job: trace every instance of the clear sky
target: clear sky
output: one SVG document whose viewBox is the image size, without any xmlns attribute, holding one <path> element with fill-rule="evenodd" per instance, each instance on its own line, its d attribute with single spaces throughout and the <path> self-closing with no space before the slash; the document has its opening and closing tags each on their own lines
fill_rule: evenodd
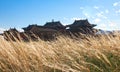
<svg viewBox="0 0 120 72">
<path fill-rule="evenodd" d="M 34 24 L 43 25 L 47 22 L 52 21 L 50 20 L 54 19 L 54 21 L 61 21 L 64 25 L 68 24 L 72 24 L 76 19 L 88 19 L 90 23 L 97 24 L 97 26 L 96 28 L 107 30 L 116 30 L 120 29 L 120 0 L 0 0 L 0 29 L 7 29 L 11 27 L 11 28 L 15 27 L 19 29 L 23 27 L 25 27 L 29 25 L 30 24 Z"/>
</svg>

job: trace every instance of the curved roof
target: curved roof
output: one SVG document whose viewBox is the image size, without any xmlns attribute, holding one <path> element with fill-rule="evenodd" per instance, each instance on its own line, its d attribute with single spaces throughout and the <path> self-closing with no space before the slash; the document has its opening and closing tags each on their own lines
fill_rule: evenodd
<svg viewBox="0 0 120 72">
<path fill-rule="evenodd" d="M 57 22 L 48 22 L 43 26 L 48 27 L 64 27 L 61 23 L 60 21 L 55 21 Z"/>
<path fill-rule="evenodd" d="M 90 24 L 87 19 L 83 20 L 75 20 L 73 24 L 69 25 L 71 27 L 84 27 L 82 26 L 87 27 L 93 27 L 97 25 L 93 24 Z"/>
</svg>

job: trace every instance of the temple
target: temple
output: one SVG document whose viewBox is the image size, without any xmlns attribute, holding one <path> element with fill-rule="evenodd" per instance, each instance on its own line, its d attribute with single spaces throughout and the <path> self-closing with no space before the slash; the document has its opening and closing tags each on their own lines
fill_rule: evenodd
<svg viewBox="0 0 120 72">
<path fill-rule="evenodd" d="M 60 23 L 62 22 L 58 21 L 55 21 L 57 22 L 51 21 L 53 22 L 48 22 L 43 26 L 46 27 L 51 28 L 57 30 L 65 29 L 65 26 Z"/>
<path fill-rule="evenodd" d="M 76 20 L 72 23 L 74 24 L 72 24 L 65 26 L 70 28 L 68 30 L 73 33 L 79 32 L 85 34 L 89 34 L 94 33 L 93 30 L 94 32 L 94 27 L 97 25 L 93 24 L 90 24 L 87 19 L 83 20 Z"/>
<path fill-rule="evenodd" d="M 4 32 L 3 35 L 4 33 L 6 40 L 8 36 L 9 37 L 13 38 L 13 37 L 12 35 L 13 35 L 17 38 L 18 38 L 17 33 L 20 34 L 21 38 L 24 39 L 28 40 L 28 38 L 34 39 L 34 40 L 38 38 L 40 38 L 46 40 L 53 39 L 57 36 L 59 35 L 57 34 L 70 35 L 72 33 L 74 35 L 78 34 L 79 36 L 79 33 L 86 34 L 93 34 L 91 35 L 96 34 L 94 33 L 98 30 L 93 27 L 97 26 L 94 24 L 90 24 L 87 19 L 83 20 L 75 20 L 72 24 L 64 26 L 60 21 L 56 21 L 52 20 L 52 22 L 45 22 L 47 23 L 42 26 L 36 24 L 30 25 L 27 27 L 21 28 L 25 31 L 21 33 L 14 28 L 15 29 L 11 29 L 9 30 Z M 14 33 L 11 35 L 10 33 Z M 6 35 L 8 34 L 9 36 Z M 27 35 L 28 37 L 25 36 Z"/>
<path fill-rule="evenodd" d="M 36 36 L 40 38 L 41 39 L 46 40 L 53 39 L 56 34 L 57 34 L 57 30 L 47 27 L 43 26 L 35 25 L 30 25 L 27 27 L 23 28 L 25 34 L 29 35 L 29 37 L 33 39 L 34 38 L 35 40 Z"/>
</svg>

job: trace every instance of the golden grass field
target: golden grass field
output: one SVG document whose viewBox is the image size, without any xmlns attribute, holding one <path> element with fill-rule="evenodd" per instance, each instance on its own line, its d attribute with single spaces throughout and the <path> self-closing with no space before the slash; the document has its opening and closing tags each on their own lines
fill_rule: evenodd
<svg viewBox="0 0 120 72">
<path fill-rule="evenodd" d="M 119 34 L 115 36 L 117 37 L 107 36 L 102 36 L 102 34 L 99 38 L 97 37 L 92 37 L 90 36 L 85 39 L 72 39 L 68 37 L 61 36 L 56 39 L 58 40 L 52 41 L 44 41 L 40 40 L 38 41 L 22 42 L 16 41 L 18 42 L 8 41 L 7 41 L 2 38 L 0 38 L 0 72 L 120 72 L 120 36 Z"/>
</svg>

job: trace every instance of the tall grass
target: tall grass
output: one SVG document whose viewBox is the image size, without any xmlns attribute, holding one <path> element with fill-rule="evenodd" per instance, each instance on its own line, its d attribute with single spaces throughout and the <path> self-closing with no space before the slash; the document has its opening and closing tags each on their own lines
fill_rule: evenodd
<svg viewBox="0 0 120 72">
<path fill-rule="evenodd" d="M 84 39 L 72 39 L 68 37 L 61 36 L 56 39 L 58 40 L 52 41 L 45 41 L 40 40 L 38 41 L 22 42 L 16 41 L 18 42 L 11 41 L 7 41 L 1 38 L 0 39 L 0 72 L 120 72 L 120 37 L 118 34 L 116 37 L 110 36 L 102 36 L 102 35 L 99 37 L 95 37 L 89 36 Z"/>
</svg>

